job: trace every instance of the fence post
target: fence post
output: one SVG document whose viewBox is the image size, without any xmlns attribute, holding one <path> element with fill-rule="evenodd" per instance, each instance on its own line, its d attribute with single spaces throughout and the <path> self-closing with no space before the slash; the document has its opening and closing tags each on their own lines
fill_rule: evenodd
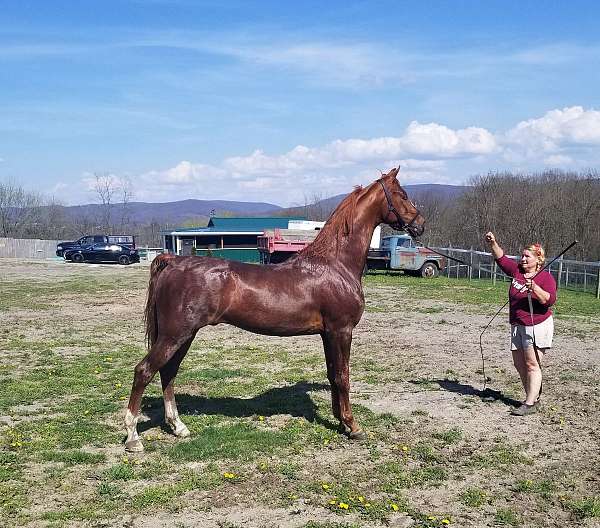
<svg viewBox="0 0 600 528">
<path fill-rule="evenodd" d="M 599 299 L 600 299 L 600 266 L 599 266 L 597 271 L 596 282 L 596 298 Z"/>
<path fill-rule="evenodd" d="M 472 275 L 473 261 L 473 247 L 471 247 L 470 250 L 470 265 L 468 271 L 468 275 L 469 283 L 472 279 Z"/>
<path fill-rule="evenodd" d="M 559 258 L 558 277 L 557 284 L 557 288 L 560 288 L 561 280 L 562 276 L 563 264 L 563 257 L 562 254 L 560 258 Z"/>
<path fill-rule="evenodd" d="M 495 260 L 494 258 L 492 269 L 492 282 L 495 287 L 496 284 L 496 271 L 497 265 Z"/>
</svg>

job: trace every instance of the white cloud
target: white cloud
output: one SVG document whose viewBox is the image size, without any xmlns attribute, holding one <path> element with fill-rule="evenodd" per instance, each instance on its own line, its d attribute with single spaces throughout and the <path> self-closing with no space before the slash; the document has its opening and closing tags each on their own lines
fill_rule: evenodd
<svg viewBox="0 0 600 528">
<path fill-rule="evenodd" d="M 563 155 L 558 154 L 552 155 L 547 157 L 543 160 L 544 164 L 549 167 L 562 167 L 573 164 L 574 160 L 571 157 Z"/>
<path fill-rule="evenodd" d="M 571 146 L 587 146 L 600 145 L 600 112 L 592 109 L 586 110 L 579 105 L 562 109 L 557 109 L 547 112 L 543 117 L 526 120 L 519 123 L 506 133 L 505 141 L 511 151 L 523 154 L 528 157 L 536 157 L 543 153 L 557 153 L 559 149 Z"/>
<path fill-rule="evenodd" d="M 402 183 L 463 183 L 475 170 L 480 171 L 482 166 L 539 170 L 540 166 L 556 167 L 581 165 L 584 160 L 577 156 L 581 150 L 600 143 L 600 112 L 576 107 L 551 110 L 542 116 L 523 121 L 503 134 L 494 135 L 485 128 L 472 126 L 456 130 L 439 123 L 411 122 L 400 136 L 340 139 L 315 147 L 300 145 L 280 155 L 271 155 L 259 149 L 246 156 L 229 157 L 214 165 L 184 161 L 164 170 L 153 170 L 140 176 L 135 186 L 137 199 L 153 201 L 186 198 L 268 201 L 279 204 L 301 203 L 304 195 L 330 196 L 348 191 L 353 185 L 370 183 L 377 175 L 379 169 L 384 170 L 400 165 Z"/>
</svg>

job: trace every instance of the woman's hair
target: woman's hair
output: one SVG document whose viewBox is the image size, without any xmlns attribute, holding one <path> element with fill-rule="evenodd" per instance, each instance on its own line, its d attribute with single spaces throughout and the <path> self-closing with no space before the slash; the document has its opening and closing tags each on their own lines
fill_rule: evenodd
<svg viewBox="0 0 600 528">
<path fill-rule="evenodd" d="M 536 271 L 542 268 L 544 264 L 545 260 L 545 251 L 543 247 L 538 243 L 528 245 L 523 249 L 528 250 L 536 257 L 537 262 Z"/>
</svg>

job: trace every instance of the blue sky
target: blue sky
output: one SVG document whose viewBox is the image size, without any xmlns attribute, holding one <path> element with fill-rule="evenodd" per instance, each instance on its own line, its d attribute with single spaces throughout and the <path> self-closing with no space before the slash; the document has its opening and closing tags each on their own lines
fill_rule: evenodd
<svg viewBox="0 0 600 528">
<path fill-rule="evenodd" d="M 598 167 L 600 147 L 600 38 L 597 31 L 600 9 L 596 2 L 473 1 L 421 2 L 380 1 L 348 2 L 228 2 L 179 0 L 50 2 L 21 0 L 4 3 L 0 18 L 0 181 L 12 181 L 70 204 L 93 202 L 95 174 L 130 183 L 136 200 L 160 202 L 186 198 L 267 201 L 282 205 L 301 204 L 310 198 L 337 195 L 376 178 L 379 171 L 400 164 L 402 183 L 465 183 L 472 175 L 497 170 L 539 171 L 546 168 L 581 169 Z"/>
</svg>

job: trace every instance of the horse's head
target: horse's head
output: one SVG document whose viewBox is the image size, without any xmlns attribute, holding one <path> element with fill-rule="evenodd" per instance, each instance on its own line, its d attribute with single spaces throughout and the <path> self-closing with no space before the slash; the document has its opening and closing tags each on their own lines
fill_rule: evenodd
<svg viewBox="0 0 600 528">
<path fill-rule="evenodd" d="M 397 179 L 397 175 L 399 171 L 399 167 L 393 169 L 389 172 L 381 177 L 377 182 L 381 187 L 384 200 L 382 204 L 382 218 L 383 222 L 389 225 L 394 229 L 407 231 L 413 238 L 417 238 L 423 233 L 424 229 L 423 225 L 425 220 L 414 204 L 410 201 L 406 192 L 400 185 Z"/>
</svg>

